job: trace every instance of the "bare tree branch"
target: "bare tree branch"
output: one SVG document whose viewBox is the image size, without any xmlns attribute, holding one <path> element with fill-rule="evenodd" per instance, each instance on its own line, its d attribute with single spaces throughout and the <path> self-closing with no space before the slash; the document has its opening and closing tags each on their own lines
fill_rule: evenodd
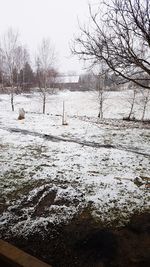
<svg viewBox="0 0 150 267">
<path fill-rule="evenodd" d="M 90 5 L 89 8 L 90 21 L 89 25 L 80 26 L 80 36 L 75 39 L 72 48 L 72 52 L 80 58 L 85 60 L 89 60 L 91 64 L 100 65 L 103 61 L 109 68 L 109 69 L 124 80 L 133 82 L 139 86 L 145 88 L 150 89 L 150 17 L 150 0 L 112 0 L 108 1 L 104 0 L 100 5 L 98 10 L 94 14 Z"/>
</svg>

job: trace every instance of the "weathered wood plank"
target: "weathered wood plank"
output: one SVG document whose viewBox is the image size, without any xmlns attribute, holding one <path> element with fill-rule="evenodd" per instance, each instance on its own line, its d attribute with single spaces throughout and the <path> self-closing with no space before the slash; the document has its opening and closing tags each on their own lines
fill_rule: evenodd
<svg viewBox="0 0 150 267">
<path fill-rule="evenodd" d="M 6 263 L 5 267 L 6 266 L 15 267 L 53 267 L 41 261 L 25 252 L 19 249 L 5 241 L 1 240 L 0 241 L 0 267 L 2 262 L 2 264 Z M 3 265 L 1 266 L 4 267 Z"/>
</svg>

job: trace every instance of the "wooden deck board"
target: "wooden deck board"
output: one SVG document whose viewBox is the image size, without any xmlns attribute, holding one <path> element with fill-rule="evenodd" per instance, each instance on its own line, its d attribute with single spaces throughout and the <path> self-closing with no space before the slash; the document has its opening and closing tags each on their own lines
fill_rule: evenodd
<svg viewBox="0 0 150 267">
<path fill-rule="evenodd" d="M 45 263 L 32 256 L 25 252 L 19 249 L 5 241 L 1 240 L 0 241 L 0 266 L 3 267 L 7 266 L 7 267 L 11 266 L 9 267 L 52 267 L 52 266 Z"/>
</svg>

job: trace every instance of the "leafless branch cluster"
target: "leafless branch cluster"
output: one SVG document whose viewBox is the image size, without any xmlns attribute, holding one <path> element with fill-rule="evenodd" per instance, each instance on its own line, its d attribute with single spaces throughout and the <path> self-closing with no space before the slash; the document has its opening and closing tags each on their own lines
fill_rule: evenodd
<svg viewBox="0 0 150 267">
<path fill-rule="evenodd" d="M 47 88 L 53 85 L 54 86 L 55 79 L 58 73 L 54 64 L 56 61 L 56 53 L 54 47 L 48 39 L 44 39 L 39 47 L 38 52 L 36 59 L 36 69 L 34 70 L 32 69 L 31 64 L 29 52 L 25 46 L 20 43 L 18 32 L 11 28 L 10 28 L 1 36 L 0 45 L 0 88 L 2 92 L 9 92 L 11 97 L 11 107 L 14 112 L 14 95 L 17 91 L 17 93 L 28 90 L 32 87 L 39 87 L 41 93 L 43 98 L 43 113 L 45 113 L 46 91 Z"/>
<path fill-rule="evenodd" d="M 80 58 L 91 61 L 93 65 L 101 64 L 102 61 L 106 65 L 108 69 L 115 73 L 118 77 L 119 82 L 130 81 L 144 88 L 150 89 L 150 0 L 109 0 L 111 1 L 104 0 L 100 5 L 98 11 L 94 12 L 89 4 L 90 21 L 88 25 L 80 26 L 80 36 L 75 39 L 72 48 L 72 52 L 80 57 Z"/>
<path fill-rule="evenodd" d="M 36 61 L 37 68 L 37 72 L 38 84 L 43 101 L 43 114 L 45 113 L 45 109 L 46 101 L 47 89 L 53 84 L 55 77 L 56 79 L 57 74 L 56 70 L 54 68 L 54 64 L 56 60 L 56 53 L 53 45 L 51 44 L 49 39 L 43 39 L 43 40 L 40 47 L 39 48 Z"/>
</svg>

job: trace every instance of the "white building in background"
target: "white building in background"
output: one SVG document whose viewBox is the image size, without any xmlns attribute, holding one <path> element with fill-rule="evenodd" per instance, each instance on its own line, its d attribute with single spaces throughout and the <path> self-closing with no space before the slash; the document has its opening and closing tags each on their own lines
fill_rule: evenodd
<svg viewBox="0 0 150 267">
<path fill-rule="evenodd" d="M 67 89 L 73 91 L 79 90 L 79 75 L 64 75 L 56 77 L 55 83 L 55 87 L 59 88 L 60 89 Z"/>
</svg>

